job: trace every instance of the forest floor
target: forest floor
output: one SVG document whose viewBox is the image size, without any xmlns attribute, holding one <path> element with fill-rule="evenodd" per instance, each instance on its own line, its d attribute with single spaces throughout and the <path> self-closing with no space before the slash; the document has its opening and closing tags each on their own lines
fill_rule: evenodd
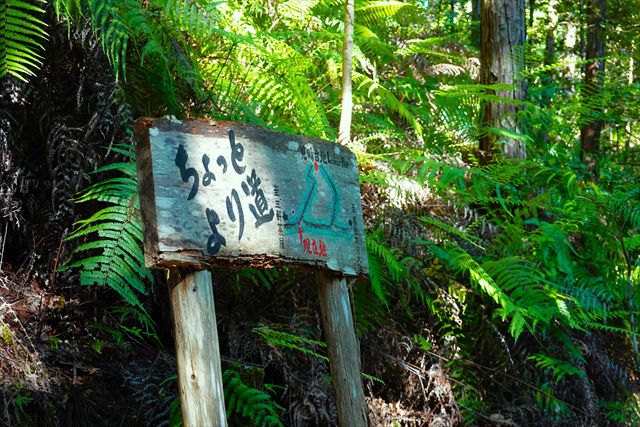
<svg viewBox="0 0 640 427">
<path fill-rule="evenodd" d="M 146 336 L 108 288 L 86 287 L 53 280 L 31 271 L 28 265 L 15 268 L 5 263 L 0 274 L 0 392 L 0 426 L 170 426 L 171 407 L 177 396 L 172 337 Z M 412 349 L 400 325 L 393 323 L 362 337 L 363 370 L 388 381 L 382 386 L 378 381 L 365 380 L 367 403 L 371 425 L 448 426 L 459 424 L 460 418 L 450 383 L 441 364 Z M 329 368 L 324 360 L 293 352 L 286 354 L 274 346 L 264 346 L 251 334 L 246 333 L 249 324 L 264 324 L 249 318 L 234 323 L 232 312 L 237 311 L 233 294 L 220 289 L 218 301 L 223 367 L 244 365 L 259 366 L 264 381 L 284 383 L 287 389 L 280 397 L 280 404 L 288 406 L 282 418 L 286 425 L 336 425 L 335 407 L 328 380 Z M 302 322 L 303 313 L 315 313 L 314 295 L 296 288 L 297 312 L 293 317 Z M 233 418 L 229 425 L 253 425 Z M 306 322 L 319 323 L 316 314 L 310 314 Z M 159 288 L 154 298 L 168 297 Z M 257 303 L 265 300 L 264 295 L 254 295 Z M 234 351 L 248 352 L 248 356 L 239 356 Z"/>
<path fill-rule="evenodd" d="M 117 327 L 120 314 L 114 313 L 108 293 L 104 289 L 70 286 L 60 283 L 52 284 L 48 279 L 32 275 L 22 267 L 14 272 L 5 264 L 0 276 L 0 369 L 2 378 L 0 388 L 1 424 L 9 426 L 97 426 L 168 425 L 168 408 L 177 395 L 175 381 L 169 380 L 175 371 L 175 359 L 159 342 L 142 338 L 134 327 L 129 334 Z"/>
</svg>

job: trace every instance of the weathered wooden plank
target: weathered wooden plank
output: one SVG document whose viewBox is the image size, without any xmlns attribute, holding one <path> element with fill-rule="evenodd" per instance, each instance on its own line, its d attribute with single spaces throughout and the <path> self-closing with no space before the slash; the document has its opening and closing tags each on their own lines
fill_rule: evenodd
<svg viewBox="0 0 640 427">
<path fill-rule="evenodd" d="M 181 273 L 179 269 L 170 269 L 168 273 L 168 278 L 174 325 L 178 374 L 178 380 L 183 420 L 185 427 L 212 426 L 227 426 L 217 329 L 211 274 L 208 270 L 185 274 Z"/>
<path fill-rule="evenodd" d="M 355 332 L 354 323 L 348 291 L 347 281 L 346 277 L 333 277 L 325 271 L 317 274 L 317 283 L 325 336 L 327 345 L 338 413 L 339 425 L 345 427 L 363 427 L 367 425 L 367 417 L 361 376 L 360 349 Z"/>
<path fill-rule="evenodd" d="M 152 267 L 188 265 L 248 266 L 261 267 L 283 262 L 322 267 L 352 275 L 366 274 L 368 270 L 360 200 L 356 157 L 345 147 L 322 140 L 288 135 L 250 126 L 205 120 L 178 121 L 170 118 L 139 120 L 135 126 L 138 144 L 138 168 L 147 264 Z"/>
</svg>

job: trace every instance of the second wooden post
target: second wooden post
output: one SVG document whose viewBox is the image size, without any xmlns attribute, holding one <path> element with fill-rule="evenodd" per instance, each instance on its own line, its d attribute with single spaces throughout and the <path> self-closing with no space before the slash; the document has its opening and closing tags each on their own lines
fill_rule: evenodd
<svg viewBox="0 0 640 427">
<path fill-rule="evenodd" d="M 319 272 L 317 276 L 317 283 L 325 335 L 330 361 L 330 367 L 333 380 L 339 423 L 342 427 L 362 427 L 367 425 L 367 420 L 362 381 L 360 371 L 360 348 L 355 332 L 355 327 L 349 295 L 347 279 L 342 276 L 333 276 L 326 272 Z"/>
</svg>

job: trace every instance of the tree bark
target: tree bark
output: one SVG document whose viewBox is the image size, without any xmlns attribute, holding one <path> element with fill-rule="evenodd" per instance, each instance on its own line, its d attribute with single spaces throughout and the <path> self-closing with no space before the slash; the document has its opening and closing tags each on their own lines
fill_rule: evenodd
<svg viewBox="0 0 640 427">
<path fill-rule="evenodd" d="M 542 79 L 544 88 L 541 99 L 542 105 L 546 107 L 551 104 L 554 85 L 554 78 L 555 72 L 551 66 L 556 63 L 555 42 L 555 34 L 558 24 L 558 14 L 556 10 L 557 0 L 549 0 L 547 11 L 547 25 L 545 37 L 545 44 L 544 65 L 548 67 L 544 72 Z M 543 127 L 541 131 L 541 138 L 545 145 L 549 140 L 549 133 L 547 128 Z"/>
<path fill-rule="evenodd" d="M 631 126 L 632 122 L 629 118 L 625 125 L 626 137 L 624 150 L 629 151 L 631 144 L 632 130 Z M 634 84 L 634 57 L 630 55 L 629 59 L 628 82 L 630 87 Z M 634 44 L 632 41 L 630 51 L 634 53 Z"/>
<path fill-rule="evenodd" d="M 482 0 L 472 0 L 471 3 L 472 8 L 471 11 L 471 17 L 472 21 L 471 28 L 471 42 L 474 47 L 481 50 L 481 8 Z"/>
<path fill-rule="evenodd" d="M 548 5 L 547 14 L 547 24 L 548 26 L 546 30 L 545 41 L 545 47 L 544 66 L 550 66 L 556 62 L 555 49 L 555 34 L 558 24 L 558 14 L 556 10 L 557 0 L 550 0 Z M 554 72 L 550 69 L 545 72 L 544 81 L 546 86 L 552 84 Z M 544 100 L 548 102 L 548 99 Z"/>
<path fill-rule="evenodd" d="M 352 98 L 352 62 L 354 22 L 354 0 L 345 0 L 345 25 L 344 36 L 343 59 L 342 91 L 341 108 L 341 116 L 339 130 L 338 143 L 345 146 L 350 140 L 350 130 L 352 118 L 353 101 Z"/>
<path fill-rule="evenodd" d="M 585 58 L 587 63 L 585 68 L 584 85 L 582 93 L 584 111 L 581 130 L 581 159 L 591 171 L 595 173 L 595 166 L 600 145 L 601 132 L 604 124 L 601 115 L 603 110 L 601 96 L 605 63 L 604 64 L 605 42 L 604 26 L 606 14 L 606 0 L 589 0 L 587 7 L 588 23 Z"/>
<path fill-rule="evenodd" d="M 514 85 L 513 89 L 489 91 L 490 94 L 499 96 L 500 100 L 489 100 L 484 103 L 482 120 L 483 128 L 505 129 L 514 132 L 518 132 L 518 125 L 516 114 L 519 108 L 517 102 L 526 99 L 526 80 L 519 76 L 524 67 L 524 58 L 523 45 L 525 41 L 525 0 L 484 0 L 482 5 L 481 26 L 482 37 L 480 78 L 482 83 L 487 85 L 500 84 Z M 482 134 L 480 138 L 480 159 L 485 162 L 491 159 L 496 142 L 502 144 L 503 154 L 509 158 L 526 158 L 525 144 L 520 140 L 506 137 L 496 138 L 495 133 L 490 131 Z"/>
</svg>

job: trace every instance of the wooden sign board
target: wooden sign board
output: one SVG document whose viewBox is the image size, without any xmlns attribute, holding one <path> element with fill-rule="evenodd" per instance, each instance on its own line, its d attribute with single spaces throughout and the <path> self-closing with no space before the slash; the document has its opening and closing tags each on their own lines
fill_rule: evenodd
<svg viewBox="0 0 640 427">
<path fill-rule="evenodd" d="M 347 148 L 322 140 L 283 134 L 252 126 L 198 119 L 180 121 L 173 118 L 139 119 L 136 123 L 138 173 L 147 265 L 151 267 L 202 266 L 241 266 L 264 267 L 283 262 L 322 267 L 349 275 L 364 275 L 368 272 L 356 158 Z"/>
</svg>

